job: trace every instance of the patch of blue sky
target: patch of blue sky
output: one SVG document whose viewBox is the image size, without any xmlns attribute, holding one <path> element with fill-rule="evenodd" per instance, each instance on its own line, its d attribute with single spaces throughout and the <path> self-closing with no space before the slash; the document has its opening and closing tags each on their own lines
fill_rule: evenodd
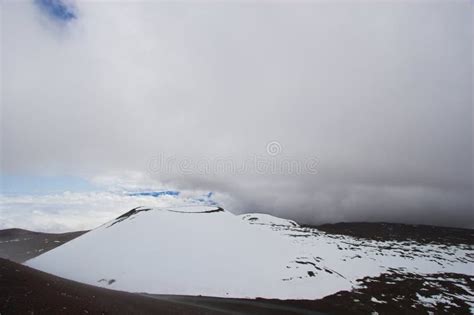
<svg viewBox="0 0 474 315">
<path fill-rule="evenodd" d="M 21 175 L 8 175 L 2 174 L 0 177 L 0 193 L 4 195 L 38 195 L 62 193 L 66 191 L 77 192 L 85 192 L 98 191 L 100 188 L 86 180 L 79 177 L 69 176 L 43 176 Z"/>
<path fill-rule="evenodd" d="M 62 22 L 67 22 L 77 18 L 77 13 L 75 8 L 70 1 L 58 0 L 34 0 L 35 4 L 45 13 L 51 18 L 57 21 Z"/>
<path fill-rule="evenodd" d="M 166 190 L 162 191 L 152 191 L 138 192 L 128 193 L 129 196 L 149 196 L 153 197 L 170 196 L 177 196 L 181 193 L 179 191 L 169 190 Z"/>
</svg>

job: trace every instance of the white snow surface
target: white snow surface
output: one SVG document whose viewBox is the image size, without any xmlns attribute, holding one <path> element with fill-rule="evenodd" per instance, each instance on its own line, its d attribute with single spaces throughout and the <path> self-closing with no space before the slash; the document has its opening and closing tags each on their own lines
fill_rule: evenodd
<svg viewBox="0 0 474 315">
<path fill-rule="evenodd" d="M 343 290 L 349 290 L 357 285 L 356 280 L 368 276 L 377 276 L 393 267 L 402 272 L 428 273 L 454 272 L 472 275 L 474 271 L 473 265 L 474 249 L 469 246 L 424 245 L 413 242 L 389 242 L 373 241 L 338 235 L 332 235 L 313 229 L 299 227 L 295 222 L 261 214 L 254 214 L 238 216 L 216 207 L 195 206 L 174 208 L 137 208 L 128 216 L 124 215 L 93 230 L 69 242 L 26 262 L 28 266 L 66 278 L 85 283 L 124 291 L 160 294 L 199 295 L 228 297 L 299 299 L 316 299 Z"/>
</svg>

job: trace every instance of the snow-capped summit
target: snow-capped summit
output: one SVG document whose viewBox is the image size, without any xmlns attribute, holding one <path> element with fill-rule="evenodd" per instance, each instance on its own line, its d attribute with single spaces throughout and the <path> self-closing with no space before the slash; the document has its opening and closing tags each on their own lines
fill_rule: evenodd
<svg viewBox="0 0 474 315">
<path fill-rule="evenodd" d="M 212 206 L 191 206 L 187 207 L 153 208 L 140 207 L 136 208 L 67 243 L 29 261 L 26 265 L 72 280 L 119 290 L 164 294 L 199 295 L 231 297 L 303 298 L 314 299 L 343 290 L 349 290 L 356 284 L 356 280 L 368 276 L 375 276 L 394 268 L 403 268 L 405 272 L 432 273 L 440 271 L 472 274 L 472 249 L 463 247 L 363 240 L 347 236 L 331 235 L 312 229 L 299 227 L 296 222 L 261 214 L 235 215 L 221 208 Z M 437 258 L 422 253 L 437 251 Z"/>
</svg>

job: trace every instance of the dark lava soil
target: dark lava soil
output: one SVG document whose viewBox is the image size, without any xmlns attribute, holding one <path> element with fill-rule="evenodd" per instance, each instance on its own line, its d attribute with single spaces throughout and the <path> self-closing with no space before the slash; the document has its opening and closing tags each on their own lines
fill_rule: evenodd
<svg viewBox="0 0 474 315">
<path fill-rule="evenodd" d="M 315 228 L 321 231 L 332 234 L 338 234 L 381 241 L 415 241 L 424 244 L 461 245 L 459 244 L 474 245 L 474 229 L 469 229 L 421 225 L 413 225 L 390 223 L 370 223 L 366 222 L 352 223 L 345 223 L 325 224 L 316 226 L 306 225 L 301 226 L 306 227 Z"/>
<path fill-rule="evenodd" d="M 27 260 L 35 257 L 50 250 L 75 238 L 87 232 L 88 231 L 82 231 L 57 234 L 36 232 L 20 229 L 7 229 L 3 230 L 0 230 L 0 257 L 21 263 Z"/>
</svg>

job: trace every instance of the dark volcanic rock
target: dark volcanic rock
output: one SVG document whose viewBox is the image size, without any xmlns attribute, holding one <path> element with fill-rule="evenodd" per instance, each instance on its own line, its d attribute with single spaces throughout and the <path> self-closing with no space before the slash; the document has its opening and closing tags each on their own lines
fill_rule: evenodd
<svg viewBox="0 0 474 315">
<path fill-rule="evenodd" d="M 432 244 L 455 245 L 463 244 L 470 245 L 474 245 L 474 230 L 470 229 L 443 227 L 424 225 L 413 225 L 390 223 L 379 223 L 361 222 L 359 223 L 345 223 L 325 224 L 316 226 L 306 225 L 301 226 L 306 227 L 315 228 L 321 231 L 332 234 L 338 234 L 345 235 L 373 240 L 386 241 L 394 240 L 397 241 L 415 241 L 424 244 L 432 243 Z"/>
<path fill-rule="evenodd" d="M 0 258 L 3 258 L 22 263 L 27 260 L 35 257 L 50 250 L 75 238 L 87 232 L 88 231 L 82 231 L 56 234 L 52 233 L 46 233 L 36 232 L 20 229 L 7 229 L 5 230 L 0 230 Z"/>
</svg>

